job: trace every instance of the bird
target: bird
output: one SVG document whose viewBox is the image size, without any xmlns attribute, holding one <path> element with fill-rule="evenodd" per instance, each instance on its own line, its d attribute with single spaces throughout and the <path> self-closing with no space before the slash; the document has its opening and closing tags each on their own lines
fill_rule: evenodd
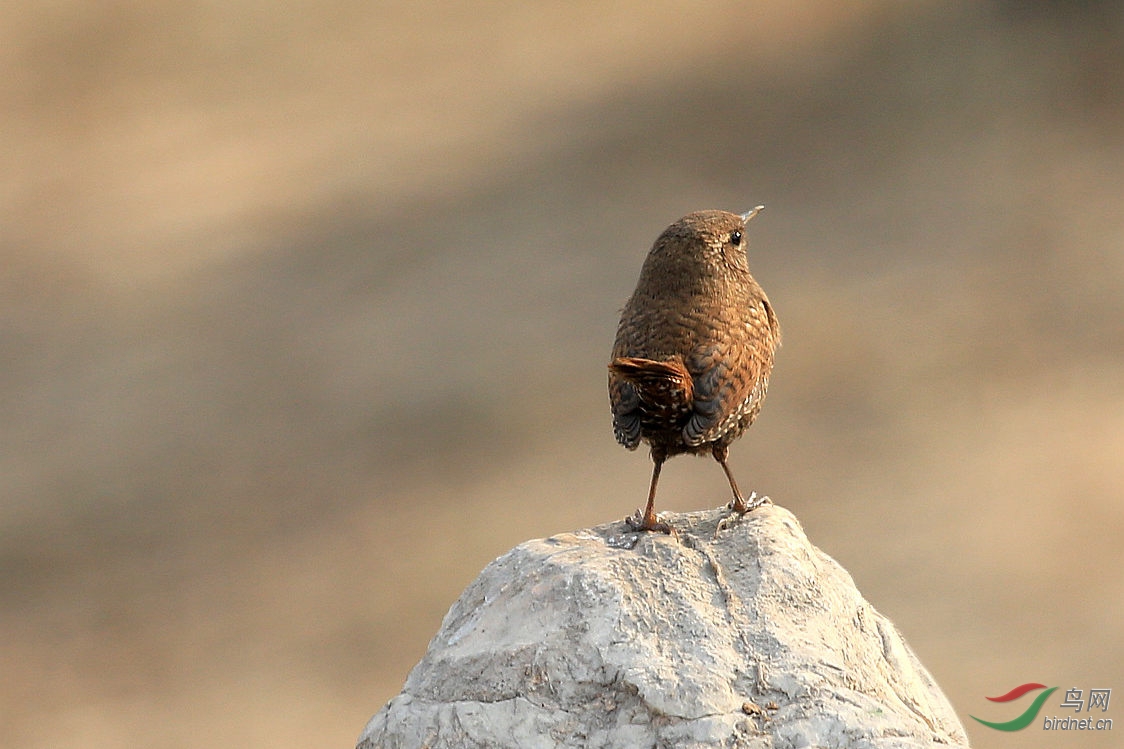
<svg viewBox="0 0 1124 749">
<path fill-rule="evenodd" d="M 694 211 L 671 224 L 655 241 L 643 264 L 635 290 L 623 308 L 609 364 L 608 387 L 616 441 L 633 451 L 643 442 L 649 445 L 653 468 L 646 507 L 625 519 L 634 531 L 674 532 L 654 511 L 656 488 L 664 461 L 678 454 L 711 455 L 722 467 L 734 496 L 727 507 L 740 516 L 771 500 L 752 493 L 748 500 L 742 495 L 728 464 L 729 446 L 753 423 L 763 405 L 781 336 L 778 318 L 765 292 L 751 274 L 747 256 L 746 226 L 765 206 L 740 214 L 717 210 Z"/>
</svg>

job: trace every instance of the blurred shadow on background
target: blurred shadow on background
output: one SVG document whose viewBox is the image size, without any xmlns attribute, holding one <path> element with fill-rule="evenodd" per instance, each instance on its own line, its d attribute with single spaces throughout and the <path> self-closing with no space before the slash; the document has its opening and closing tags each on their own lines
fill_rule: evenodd
<svg viewBox="0 0 1124 749">
<path fill-rule="evenodd" d="M 63 733 L 91 747 L 157 739 L 168 745 L 351 742 L 368 716 L 396 691 L 457 593 L 487 561 L 523 539 L 621 518 L 642 499 L 649 464 L 615 447 L 608 424 L 604 366 L 618 314 L 652 238 L 670 221 L 695 208 L 769 206 L 752 234 L 751 265 L 778 308 L 787 337 L 762 419 L 732 450 L 738 476 L 800 515 L 812 538 L 849 568 L 868 597 L 898 623 L 964 716 L 994 691 L 1037 678 L 1079 687 L 1111 686 L 1123 656 L 1120 581 L 1091 573 L 1120 567 L 1124 273 L 1122 15 L 1114 3 L 887 4 L 731 7 L 709 19 L 683 19 L 676 8 L 532 11 L 500 6 L 439 16 L 341 3 L 312 18 L 162 5 L 56 9 L 20 17 L 9 9 L 5 239 L 0 530 L 3 731 L 20 747 L 54 745 Z M 724 503 L 723 478 L 711 465 L 682 459 L 668 465 L 661 502 L 680 510 Z"/>
</svg>

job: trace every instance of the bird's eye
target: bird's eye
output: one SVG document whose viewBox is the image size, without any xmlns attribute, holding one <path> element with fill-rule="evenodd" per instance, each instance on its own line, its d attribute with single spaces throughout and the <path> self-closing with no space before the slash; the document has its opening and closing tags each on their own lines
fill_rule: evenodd
<svg viewBox="0 0 1124 749">
<path fill-rule="evenodd" d="M 742 233 L 740 230 L 736 230 L 731 233 L 730 238 L 730 243 L 735 246 L 740 246 L 742 239 Z"/>
</svg>

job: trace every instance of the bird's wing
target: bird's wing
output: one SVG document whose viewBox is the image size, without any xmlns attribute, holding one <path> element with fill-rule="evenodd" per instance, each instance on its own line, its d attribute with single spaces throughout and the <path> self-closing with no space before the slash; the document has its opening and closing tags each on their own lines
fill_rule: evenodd
<svg viewBox="0 0 1124 749">
<path fill-rule="evenodd" d="M 619 443 L 630 450 L 636 449 L 640 442 L 641 436 L 641 420 L 639 408 L 640 403 L 637 391 L 633 384 L 616 375 L 610 371 L 609 380 L 609 389 L 610 401 L 613 418 L 614 435 Z"/>
<path fill-rule="evenodd" d="M 700 343 L 685 363 L 694 380 L 694 398 L 692 414 L 683 429 L 684 443 L 695 446 L 716 441 L 738 428 L 743 419 L 755 417 L 766 394 L 773 353 L 772 320 L 767 307 L 755 308 L 760 318 L 754 317 L 731 324 L 727 321 L 716 321 L 723 333 Z"/>
</svg>

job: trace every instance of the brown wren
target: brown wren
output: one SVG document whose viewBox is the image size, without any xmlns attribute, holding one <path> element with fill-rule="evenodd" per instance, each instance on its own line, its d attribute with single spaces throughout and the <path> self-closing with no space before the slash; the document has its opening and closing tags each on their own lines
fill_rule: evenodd
<svg viewBox="0 0 1124 749">
<path fill-rule="evenodd" d="M 728 508 L 741 515 L 769 500 L 751 495 L 748 501 L 742 496 L 727 462 L 729 445 L 751 425 L 761 408 L 781 336 L 778 319 L 763 289 L 751 275 L 747 258 L 746 224 L 764 207 L 759 206 L 742 215 L 715 210 L 693 212 L 670 225 L 654 243 L 644 263 L 636 289 L 622 311 L 609 369 L 609 390 L 615 436 L 618 442 L 632 451 L 643 441 L 649 444 L 654 465 L 646 507 L 625 520 L 634 530 L 672 532 L 669 526 L 657 518 L 653 507 L 662 464 L 671 456 L 710 453 L 724 470 L 734 496 Z"/>
</svg>

